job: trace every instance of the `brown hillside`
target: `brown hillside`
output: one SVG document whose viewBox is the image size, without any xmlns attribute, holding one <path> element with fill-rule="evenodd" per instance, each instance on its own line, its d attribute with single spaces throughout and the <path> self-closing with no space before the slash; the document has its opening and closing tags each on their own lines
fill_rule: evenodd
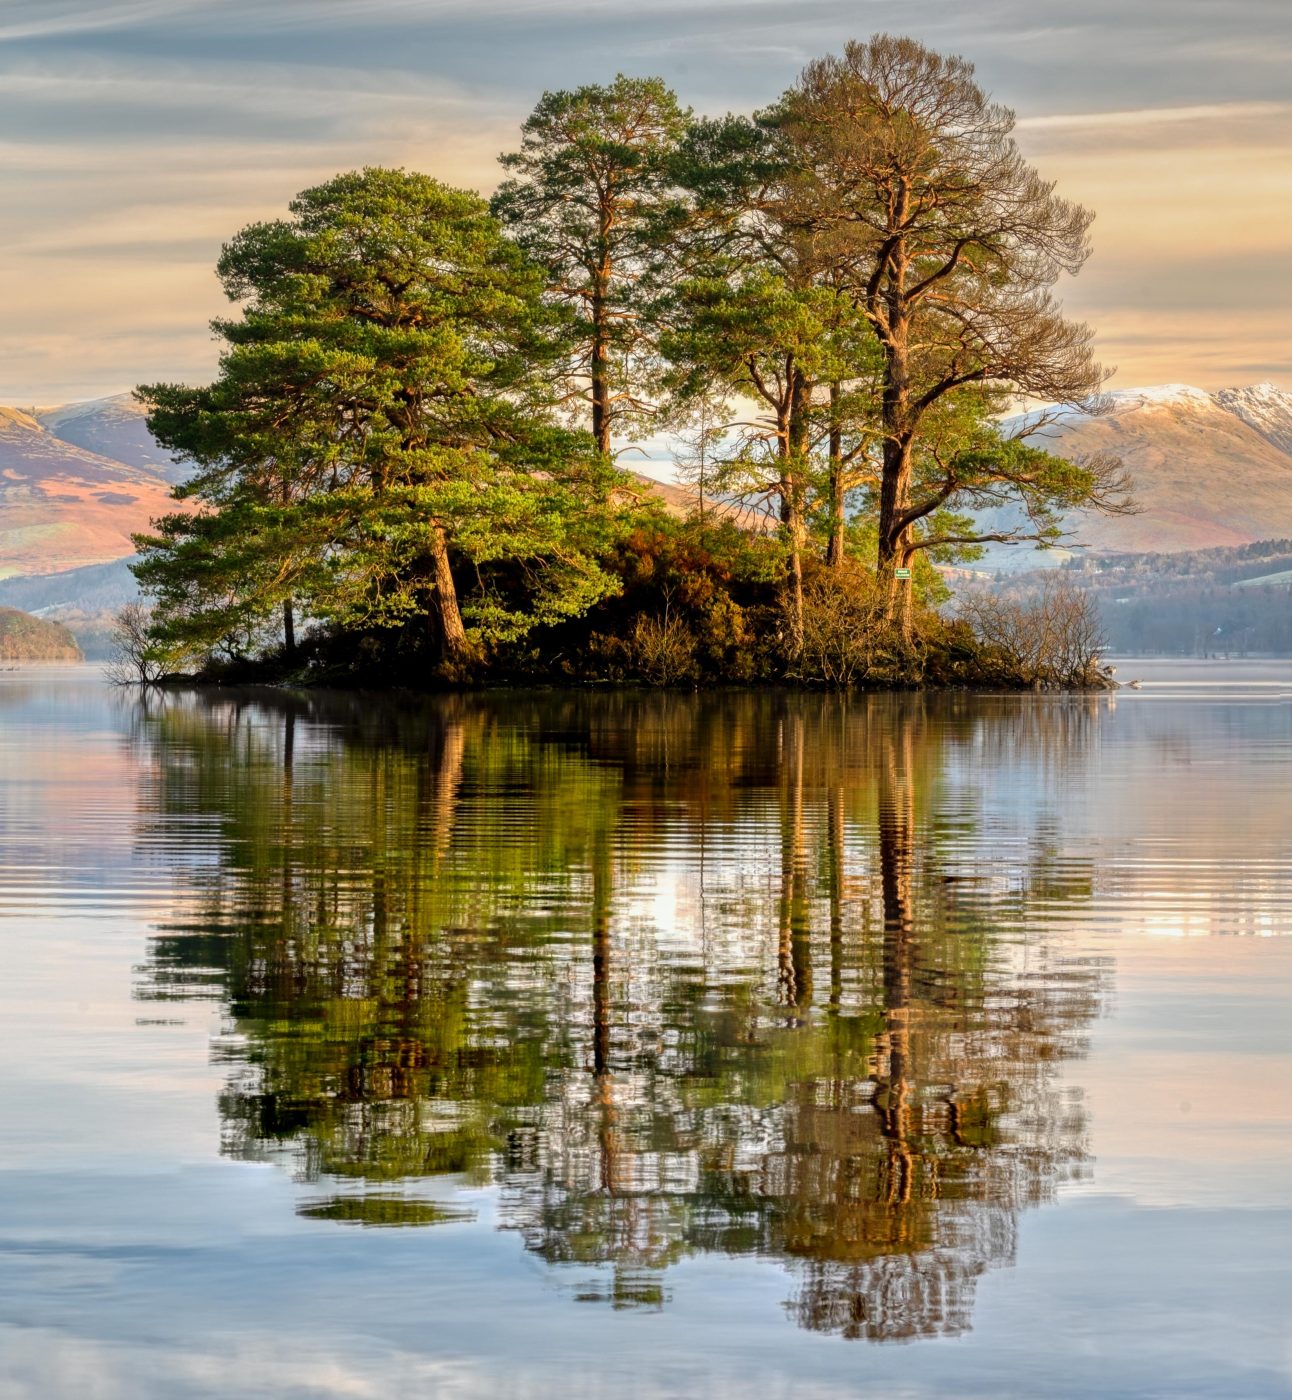
<svg viewBox="0 0 1292 1400">
<path fill-rule="evenodd" d="M 1280 415 L 1292 426 L 1292 395 L 1268 386 L 1210 394 L 1184 386 L 1164 386 L 1158 389 L 1121 391 L 1111 396 L 1112 412 L 1099 418 L 1070 417 L 1033 440 L 1066 456 L 1106 451 L 1120 456 L 1130 472 L 1141 514 L 1123 518 L 1073 517 L 1066 522 L 1078 541 L 1098 552 L 1165 552 L 1237 545 L 1292 534 L 1292 457 L 1278 442 Z M 1258 403 L 1266 417 L 1256 427 L 1250 404 Z"/>
<path fill-rule="evenodd" d="M 78 662 L 83 660 L 82 652 L 71 632 L 64 626 L 14 609 L 0 608 L 0 661 L 49 662 Z"/>
<path fill-rule="evenodd" d="M 153 517 L 176 510 L 167 482 L 155 471 L 116 461 L 57 438 L 32 416 L 16 409 L 0 408 L 0 577 L 18 574 L 45 574 L 121 558 L 133 553 L 132 532 L 145 530 Z"/>
</svg>

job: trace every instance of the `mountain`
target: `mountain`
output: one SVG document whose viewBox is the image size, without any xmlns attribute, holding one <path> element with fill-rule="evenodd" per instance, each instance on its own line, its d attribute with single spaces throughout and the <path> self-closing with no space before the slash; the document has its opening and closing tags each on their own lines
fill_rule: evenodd
<svg viewBox="0 0 1292 1400">
<path fill-rule="evenodd" d="M 12 408 L 0 408 L 0 576 L 55 572 L 120 559 L 134 552 L 130 534 L 147 528 L 151 518 L 177 509 L 169 498 L 170 482 L 159 465 L 127 462 L 98 452 L 59 435 L 32 413 Z M 86 411 L 55 425 L 90 440 L 97 433 L 106 448 L 115 409 L 109 409 L 95 429 L 93 415 Z M 50 418 L 67 410 L 53 410 Z"/>
<path fill-rule="evenodd" d="M 175 462 L 171 454 L 157 445 L 146 427 L 146 410 L 129 393 L 37 411 L 35 418 L 54 437 L 98 455 L 145 471 L 173 484 L 185 478 L 187 467 Z"/>
<path fill-rule="evenodd" d="M 1109 451 L 1123 458 L 1131 474 L 1141 513 L 1120 519 L 1078 514 L 1064 522 L 1076 539 L 1097 554 L 1199 550 L 1292 536 L 1292 393 L 1269 384 L 1209 392 L 1176 384 L 1116 391 L 1108 396 L 1108 412 L 1094 417 L 1064 411 L 1032 440 L 1066 455 Z M 101 594 L 129 588 L 123 566 L 106 576 L 95 575 L 94 567 L 124 560 L 133 553 L 131 533 L 147 529 L 150 519 L 176 509 L 168 490 L 185 472 L 148 435 L 142 409 L 128 394 L 41 410 L 0 409 L 0 577 L 40 576 L 31 601 L 5 598 L 11 605 L 101 612 Z M 1061 562 L 1070 551 L 1000 547 L 992 549 L 982 567 L 1016 569 Z M 660 495 L 673 513 L 685 512 L 695 501 L 695 491 L 633 473 L 640 485 Z M 1012 519 L 1007 512 L 992 512 L 984 519 L 997 526 Z M 1015 430 L 1037 419 L 1009 420 Z"/>
<path fill-rule="evenodd" d="M 1057 411 L 1056 421 L 1028 439 L 1066 457 L 1107 451 L 1120 457 L 1129 470 L 1140 513 L 1126 518 L 1079 514 L 1064 520 L 1076 541 L 1099 553 L 1167 552 L 1233 546 L 1292 534 L 1292 394 L 1269 383 L 1211 393 L 1181 383 L 1119 391 L 1108 394 L 1107 412 L 1093 416 L 1049 409 L 1007 421 L 1014 431 Z M 991 566 L 1034 567 L 1039 556 L 1029 548 L 992 550 Z M 1009 518 L 1005 511 L 988 517 L 997 525 Z M 1062 551 L 1048 551 L 1053 563 L 1065 556 Z"/>
</svg>

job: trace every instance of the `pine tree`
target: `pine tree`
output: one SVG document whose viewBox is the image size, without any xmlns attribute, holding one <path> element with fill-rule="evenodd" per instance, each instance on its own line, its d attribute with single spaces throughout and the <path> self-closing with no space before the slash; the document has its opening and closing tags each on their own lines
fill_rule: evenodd
<svg viewBox="0 0 1292 1400">
<path fill-rule="evenodd" d="M 544 275 L 508 240 L 480 198 L 417 174 L 370 168 L 338 177 L 294 199 L 289 220 L 249 226 L 225 248 L 217 271 L 242 314 L 214 325 L 226 344 L 217 381 L 201 389 L 159 384 L 141 389 L 156 439 L 200 468 L 183 493 L 199 502 L 199 514 L 163 520 L 157 534 L 142 539 L 139 576 L 161 602 L 159 628 L 211 645 L 297 595 L 309 616 L 352 628 L 425 622 L 431 648 L 450 672 L 468 667 L 483 642 L 520 635 L 535 622 L 577 613 L 614 587 L 593 557 L 612 474 L 581 436 L 554 425 L 546 369 L 568 350 L 567 326 L 544 297 Z M 463 597 L 459 578 L 469 571 L 476 588 Z"/>
<path fill-rule="evenodd" d="M 553 294 L 573 310 L 576 328 L 573 352 L 563 367 L 567 395 L 585 406 L 598 452 L 610 454 L 613 434 L 642 419 L 649 406 L 642 393 L 643 363 L 651 354 L 649 323 L 642 316 L 661 255 L 659 229 L 671 203 L 668 163 L 690 120 L 672 93 L 658 78 L 633 79 L 620 74 L 612 84 L 545 93 L 523 127 L 521 149 L 500 159 L 512 176 L 496 193 L 492 207 L 530 257 L 547 269 Z"/>
</svg>

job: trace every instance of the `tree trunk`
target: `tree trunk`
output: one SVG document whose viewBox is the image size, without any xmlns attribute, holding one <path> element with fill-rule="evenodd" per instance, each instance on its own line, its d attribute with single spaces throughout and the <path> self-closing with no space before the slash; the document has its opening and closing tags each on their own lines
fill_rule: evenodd
<svg viewBox="0 0 1292 1400">
<path fill-rule="evenodd" d="M 840 386 L 836 383 L 830 385 L 830 416 L 828 454 L 829 534 L 826 555 L 826 565 L 834 570 L 842 566 L 844 554 L 845 510 L 844 472 L 842 458 L 842 433 L 838 415 Z"/>
<path fill-rule="evenodd" d="M 801 503 L 797 499 L 799 488 L 796 480 L 791 477 L 791 501 L 787 515 L 785 530 L 788 552 L 788 605 L 790 636 L 790 654 L 795 661 L 802 655 L 804 640 L 803 554 L 806 537 Z"/>
<path fill-rule="evenodd" d="M 592 326 L 590 361 L 592 428 L 597 451 L 605 456 L 610 454 L 612 418 L 610 375 L 610 291 L 615 270 L 611 242 L 616 213 L 614 195 L 606 189 L 601 193 L 596 261 L 593 270 L 590 311 Z"/>
<path fill-rule="evenodd" d="M 889 282 L 885 296 L 887 329 L 883 337 L 884 373 L 882 420 L 885 434 L 878 528 L 878 578 L 885 597 L 885 620 L 897 626 L 904 643 L 911 637 L 911 580 L 898 580 L 896 570 L 907 566 L 905 529 L 898 523 L 908 506 L 912 467 L 913 424 L 911 420 L 909 362 L 909 310 L 904 289 L 908 262 L 903 239 L 891 254 Z M 900 228 L 907 214 L 907 191 L 901 187 L 892 222 Z"/>
<path fill-rule="evenodd" d="M 788 554 L 788 608 L 791 639 L 790 654 L 795 661 L 802 654 L 804 633 L 803 576 L 803 557 L 806 541 L 805 517 L 807 452 L 809 431 L 808 417 L 810 389 L 806 376 L 800 371 L 794 371 L 788 411 L 784 425 L 782 443 L 781 520 Z"/>
<path fill-rule="evenodd" d="M 289 597 L 283 600 L 282 608 L 284 639 L 284 648 L 286 659 L 293 660 L 296 656 L 296 644 L 294 618 L 293 600 Z"/>
<path fill-rule="evenodd" d="M 903 640 L 909 642 L 911 635 L 911 579 L 898 579 L 896 570 L 910 566 L 909 530 L 899 522 L 908 505 L 912 468 L 910 436 L 903 434 L 885 440 L 878 529 L 878 578 L 885 597 L 886 619 L 897 626 Z M 893 432 L 897 434 L 901 430 L 894 424 Z"/>
<path fill-rule="evenodd" d="M 894 536 L 881 534 L 879 545 L 879 562 L 878 575 L 886 600 L 885 616 L 889 623 L 895 626 L 902 640 L 909 644 L 913 634 L 913 609 L 912 578 L 897 578 L 897 569 L 909 569 L 913 553 L 910 547 L 909 531 L 903 528 Z"/>
<path fill-rule="evenodd" d="M 590 365 L 592 424 L 593 435 L 598 453 L 609 455 L 611 448 L 611 417 L 609 369 L 608 320 L 604 292 L 599 289 L 593 294 L 591 311 L 593 326 Z"/>
<path fill-rule="evenodd" d="M 445 660 L 453 664 L 460 664 L 469 658 L 471 650 L 459 608 L 456 589 L 450 565 L 447 543 L 443 529 L 437 525 L 431 531 L 431 553 L 434 569 L 434 586 L 430 602 L 431 618 L 441 642 Z"/>
</svg>

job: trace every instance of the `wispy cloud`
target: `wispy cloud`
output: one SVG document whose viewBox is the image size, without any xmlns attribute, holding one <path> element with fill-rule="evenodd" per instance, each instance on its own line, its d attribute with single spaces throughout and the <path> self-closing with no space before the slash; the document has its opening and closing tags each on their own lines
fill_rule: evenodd
<svg viewBox="0 0 1292 1400">
<path fill-rule="evenodd" d="M 93 34 L 115 28 L 127 28 L 145 22 L 173 18 L 195 7 L 184 0 L 108 0 L 99 4 L 87 4 L 80 0 L 10 0 L 8 18 L 0 18 L 0 43 L 70 35 Z"/>
<path fill-rule="evenodd" d="M 206 321 L 223 306 L 211 269 L 220 244 L 248 220 L 276 215 L 299 188 L 363 163 L 403 164 L 487 193 L 499 177 L 495 160 L 543 88 L 608 79 L 616 70 L 662 73 L 697 110 L 752 109 L 775 98 L 809 57 L 893 26 L 975 61 L 983 84 L 1019 112 L 1019 143 L 1064 193 L 1097 209 L 1096 254 L 1080 278 L 1060 288 L 1069 306 L 1096 324 L 1105 358 L 1122 366 L 1121 382 L 1189 376 L 1161 365 L 1174 337 L 1180 361 L 1196 361 L 1192 337 L 1179 337 L 1181 308 L 1195 308 L 1199 260 L 1229 253 L 1262 273 L 1231 276 L 1207 327 L 1208 358 L 1249 364 L 1259 344 L 1271 375 L 1285 372 L 1265 317 L 1292 311 L 1292 232 L 1292 109 L 1284 76 L 1292 59 L 1292 5 L 1285 0 L 1089 0 L 1077 11 L 1065 0 L 980 0 L 973 7 L 909 0 L 898 14 L 883 0 L 636 0 L 117 0 L 8 0 L 0 5 L 0 296 L 6 315 L 0 350 L 0 399 L 48 400 L 124 388 L 139 379 L 206 376 L 215 364 Z M 1235 378 L 1214 365 L 1207 384 Z"/>
<path fill-rule="evenodd" d="M 1237 120 L 1284 120 L 1292 115 L 1292 104 L 1276 102 L 1250 102 L 1172 107 L 1146 107 L 1108 111 L 1057 113 L 1023 117 L 1017 123 L 1018 129 L 1028 131 L 1062 130 L 1083 131 L 1106 129 L 1124 130 L 1134 127 L 1156 127 L 1207 122 L 1224 124 Z"/>
</svg>

